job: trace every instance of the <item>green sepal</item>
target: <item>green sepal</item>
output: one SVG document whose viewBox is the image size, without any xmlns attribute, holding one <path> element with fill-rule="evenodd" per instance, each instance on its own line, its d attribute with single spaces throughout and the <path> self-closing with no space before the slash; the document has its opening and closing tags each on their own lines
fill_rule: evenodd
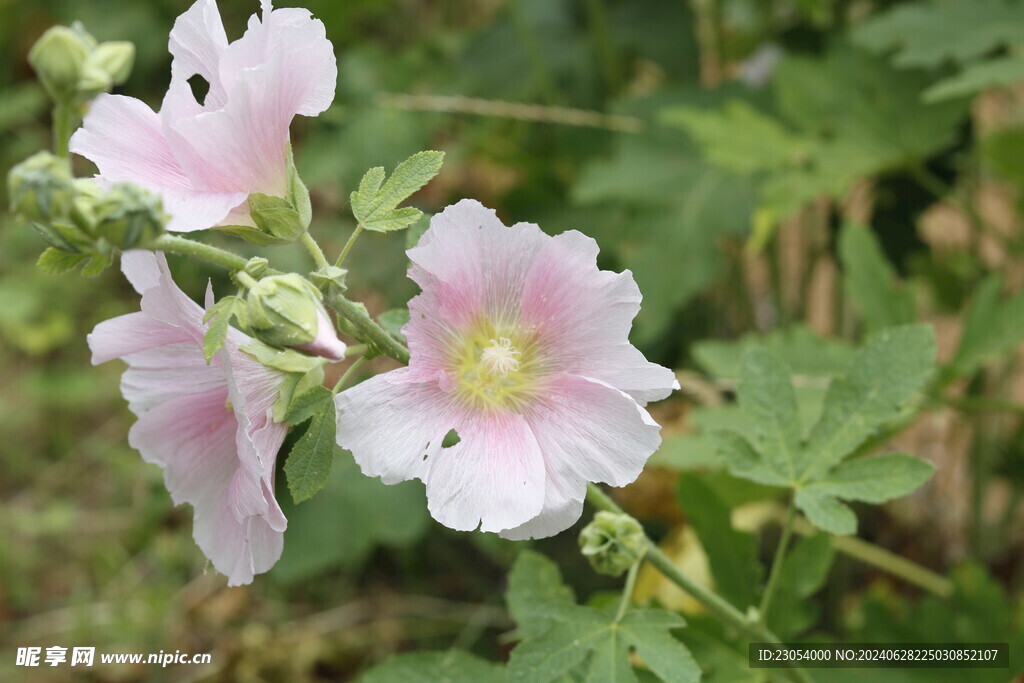
<svg viewBox="0 0 1024 683">
<path fill-rule="evenodd" d="M 324 377 L 323 367 L 316 367 L 304 373 L 291 373 L 282 385 L 272 410 L 274 421 L 279 423 L 298 424 L 305 420 L 296 419 L 304 412 L 303 404 L 311 397 L 305 397 L 306 393 L 315 392 L 318 387 L 322 388 Z"/>
<path fill-rule="evenodd" d="M 340 267 L 330 265 L 326 265 L 310 273 L 310 277 L 322 291 L 332 284 L 336 286 L 343 292 L 347 289 L 345 282 L 348 271 Z"/>
<path fill-rule="evenodd" d="M 242 225 L 232 225 L 228 226 L 220 226 L 213 229 L 215 229 L 234 236 L 240 237 L 258 246 L 276 246 L 289 244 L 295 240 L 280 239 L 267 234 L 255 227 Z"/>
<path fill-rule="evenodd" d="M 254 193 L 249 195 L 247 202 L 251 217 L 261 232 L 286 243 L 295 240 L 305 232 L 307 226 L 303 224 L 301 214 L 288 199 L 259 193 Z"/>
<path fill-rule="evenodd" d="M 31 221 L 30 225 L 48 244 L 62 251 L 80 253 L 88 250 L 91 246 L 92 242 L 91 238 L 73 224 L 59 220 L 46 223 Z"/>
<path fill-rule="evenodd" d="M 241 327 L 247 327 L 245 302 L 236 296 L 226 296 L 216 303 L 204 314 L 203 323 L 210 322 L 204 337 L 203 350 L 207 365 L 222 347 L 226 339 L 231 318 L 237 318 Z"/>
<path fill-rule="evenodd" d="M 294 158 L 290 141 L 287 148 L 288 190 L 287 198 L 291 205 L 297 212 L 300 224 L 303 226 L 303 230 L 308 229 L 312 219 L 312 210 L 309 190 L 300 178 L 294 163 Z"/>
<path fill-rule="evenodd" d="M 264 365 L 283 372 L 304 374 L 316 368 L 321 368 L 328 360 L 317 356 L 310 356 L 294 350 L 273 347 L 257 340 L 239 348 Z"/>
</svg>

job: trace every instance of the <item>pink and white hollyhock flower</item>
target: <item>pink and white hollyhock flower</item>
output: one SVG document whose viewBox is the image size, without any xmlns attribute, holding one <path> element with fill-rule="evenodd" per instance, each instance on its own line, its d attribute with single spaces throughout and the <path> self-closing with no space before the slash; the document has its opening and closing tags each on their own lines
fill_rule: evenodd
<svg viewBox="0 0 1024 683">
<path fill-rule="evenodd" d="M 502 225 L 493 211 L 472 200 L 464 200 L 435 216 L 416 248 L 409 251 L 412 278 L 423 291 L 409 303 L 410 321 L 404 328 L 411 354 L 410 366 L 374 377 L 336 397 L 338 443 L 351 451 L 365 474 L 393 483 L 418 477 L 425 483 L 430 512 L 440 523 L 455 529 L 492 531 L 513 539 L 548 537 L 567 528 L 580 517 L 588 480 L 620 486 L 633 482 L 660 443 L 660 428 L 642 406 L 667 396 L 678 385 L 671 371 L 648 361 L 627 339 L 631 324 L 640 307 L 641 295 L 630 273 L 598 271 L 596 242 L 575 230 L 551 238 L 533 224 Z M 453 428 L 461 439 L 455 446 L 442 447 L 443 438 Z"/>
<path fill-rule="evenodd" d="M 264 366 L 238 348 L 253 340 L 231 327 L 224 347 L 208 366 L 203 356 L 204 310 L 174 284 L 164 254 L 130 250 L 122 256 L 122 269 L 134 288 L 142 295 L 141 310 L 100 323 L 88 337 L 93 365 L 121 357 L 128 365 L 121 382 L 122 392 L 138 419 L 129 432 L 129 442 L 146 461 L 163 467 L 167 487 L 175 504 L 190 503 L 194 509 L 194 539 L 217 570 L 228 576 L 228 585 L 250 584 L 255 574 L 269 570 L 281 555 L 286 520 L 274 496 L 274 461 L 287 432 L 287 426 L 273 422 L 272 409 L 286 374 Z M 212 304 L 212 290 L 207 290 L 207 308 Z"/>
<path fill-rule="evenodd" d="M 270 0 L 262 0 L 262 20 L 253 15 L 244 36 L 229 45 L 215 0 L 199 0 L 175 21 L 168 48 L 173 56 L 171 81 L 159 114 L 137 98 L 103 94 L 94 100 L 82 128 L 71 137 L 70 150 L 92 160 L 99 169 L 99 179 L 109 182 L 131 182 L 162 196 L 164 209 L 171 215 L 168 231 L 188 232 L 220 225 L 253 225 L 245 202 L 251 192 L 285 197 L 288 183 L 287 154 L 290 124 L 295 115 L 315 116 L 327 109 L 334 97 L 338 69 L 331 42 L 327 40 L 324 25 L 303 8 L 272 9 Z M 187 80 L 196 74 L 207 81 L 210 88 L 202 103 L 197 101 Z"/>
</svg>

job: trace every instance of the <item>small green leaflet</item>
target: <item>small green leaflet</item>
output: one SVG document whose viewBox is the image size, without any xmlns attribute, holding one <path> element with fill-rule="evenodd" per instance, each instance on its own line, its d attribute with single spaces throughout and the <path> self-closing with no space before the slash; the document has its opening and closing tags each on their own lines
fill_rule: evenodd
<svg viewBox="0 0 1024 683">
<path fill-rule="evenodd" d="M 685 622 L 679 614 L 657 609 L 631 609 L 618 621 L 614 620 L 615 608 L 599 609 L 575 604 L 570 591 L 562 585 L 560 574 L 552 562 L 526 550 L 517 561 L 510 578 L 508 598 L 510 608 L 524 638 L 512 652 L 508 666 L 508 680 L 538 683 L 560 680 L 569 672 L 586 671 L 583 679 L 592 682 L 637 682 L 638 678 L 630 663 L 629 651 L 635 651 L 651 671 L 664 681 L 679 682 L 700 681 L 700 668 L 686 648 L 670 631 L 684 626 Z"/>
<path fill-rule="evenodd" d="M 1024 291 L 1006 300 L 1001 297 L 1003 285 L 1000 277 L 993 275 L 978 286 L 966 312 L 963 332 L 956 352 L 950 366 L 952 371 L 961 376 L 971 375 L 992 359 L 1015 348 L 1024 338 Z"/>
<path fill-rule="evenodd" d="M 314 412 L 306 433 L 302 436 L 289 453 L 284 467 L 289 490 L 295 503 L 299 503 L 313 497 L 327 482 L 334 459 L 336 426 L 336 418 L 332 403 L 320 403 L 320 409 Z"/>
<path fill-rule="evenodd" d="M 446 652 L 437 652 L 402 654 L 393 657 L 369 671 L 360 679 L 360 683 L 504 683 L 507 679 L 505 670 L 500 664 L 492 663 L 460 650 L 450 650 Z"/>
<path fill-rule="evenodd" d="M 735 381 L 739 376 L 743 358 L 746 352 L 753 348 L 765 348 L 786 362 L 794 373 L 812 377 L 831 377 L 849 365 L 855 350 L 850 344 L 842 340 L 822 338 L 805 326 L 799 325 L 766 333 L 754 333 L 745 335 L 737 340 L 704 340 L 696 342 L 692 347 L 694 358 L 705 371 L 717 379 Z"/>
<path fill-rule="evenodd" d="M 236 318 L 243 327 L 247 326 L 247 311 L 245 301 L 236 296 L 226 296 L 209 308 L 202 321 L 209 323 L 204 339 L 203 350 L 207 364 L 209 364 L 218 351 L 222 348 L 227 336 L 229 325 L 232 318 Z"/>
<path fill-rule="evenodd" d="M 764 244 L 778 222 L 819 197 L 842 198 L 858 179 L 909 165 L 927 157 L 952 142 L 965 115 L 964 103 L 958 101 L 929 106 L 921 102 L 920 93 L 931 81 L 922 73 L 894 70 L 883 60 L 837 41 L 822 58 L 787 56 L 779 63 L 772 85 L 778 117 L 755 108 L 741 100 L 733 100 L 718 110 L 689 106 L 665 110 L 662 121 L 685 129 L 699 145 L 705 158 L 722 168 L 751 176 L 758 182 L 760 198 L 750 245 L 758 247 Z"/>
<path fill-rule="evenodd" d="M 842 462 L 887 423 L 899 418 L 928 382 L 934 366 L 935 344 L 933 329 L 923 324 L 886 329 L 872 336 L 853 359 L 845 375 L 834 379 L 828 388 L 821 416 L 805 438 L 798 414 L 789 368 L 773 354 L 761 349 L 751 349 L 744 358 L 738 393 L 741 407 L 753 421 L 756 435 L 752 443 L 740 434 L 726 429 L 712 435 L 732 474 L 763 484 L 794 489 L 796 504 L 816 526 L 831 533 L 848 534 L 856 532 L 856 517 L 841 499 L 878 503 L 912 492 L 931 475 L 932 466 L 908 455 L 887 455 Z"/>
<path fill-rule="evenodd" d="M 677 108 L 666 111 L 662 118 L 667 123 L 679 125 L 689 131 L 702 146 L 708 160 L 721 167 L 740 173 L 749 173 L 774 170 L 782 166 L 799 165 L 807 158 L 807 142 L 785 128 L 774 118 L 759 111 L 745 101 L 736 99 L 727 102 L 720 111 L 692 108 Z"/>
<path fill-rule="evenodd" d="M 925 102 L 938 102 L 959 97 L 973 96 L 987 89 L 995 87 L 1010 87 L 1024 79 L 1024 56 L 1009 56 L 967 67 L 958 75 L 942 80 L 926 90 L 922 96 Z"/>
<path fill-rule="evenodd" d="M 410 207 L 397 209 L 398 204 L 404 201 L 438 174 L 445 153 L 436 151 L 424 151 L 413 155 L 399 165 L 385 183 L 385 170 L 381 167 L 372 168 L 363 176 L 358 189 L 351 194 L 350 199 L 353 214 L 363 229 L 380 232 L 387 232 L 404 229 L 417 222 L 423 214 L 420 210 Z"/>
<path fill-rule="evenodd" d="M 932 0 L 902 5 L 868 19 L 853 31 L 853 38 L 856 43 L 876 52 L 897 48 L 892 62 L 899 67 L 935 67 L 943 65 L 947 61 L 968 62 L 984 56 L 997 48 L 1024 44 L 1024 7 L 1013 0 Z"/>
<path fill-rule="evenodd" d="M 839 252 L 844 268 L 843 284 L 847 295 L 854 303 L 863 317 L 868 329 L 874 331 L 893 326 L 907 324 L 914 320 L 914 293 L 900 282 L 893 267 L 885 257 L 877 240 L 868 227 L 850 223 L 843 227 L 839 242 Z"/>
</svg>

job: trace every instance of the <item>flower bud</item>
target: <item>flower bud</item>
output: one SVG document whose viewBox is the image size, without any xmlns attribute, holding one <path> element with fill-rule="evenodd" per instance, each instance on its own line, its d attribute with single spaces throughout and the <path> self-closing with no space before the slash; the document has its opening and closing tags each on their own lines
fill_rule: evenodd
<svg viewBox="0 0 1024 683">
<path fill-rule="evenodd" d="M 101 93 L 110 91 L 113 86 L 123 83 L 130 74 L 134 59 L 135 49 L 132 43 L 124 41 L 103 42 L 89 54 L 84 63 L 77 87 L 78 95 L 87 98 L 91 98 Z"/>
<path fill-rule="evenodd" d="M 46 89 L 55 100 L 66 101 L 75 96 L 84 64 L 95 42 L 84 30 L 60 26 L 54 26 L 47 30 L 31 48 L 27 58 Z"/>
<path fill-rule="evenodd" d="M 633 518 L 625 514 L 602 511 L 597 513 L 592 521 L 580 532 L 579 543 L 582 552 L 596 571 L 603 574 L 618 576 L 627 570 L 646 553 L 648 541 L 640 524 Z"/>
<path fill-rule="evenodd" d="M 96 235 L 105 239 L 118 249 L 129 249 L 145 245 L 162 234 L 168 217 L 163 211 L 160 198 L 131 184 L 116 184 L 102 198 L 96 201 L 94 206 Z"/>
<path fill-rule="evenodd" d="M 8 175 L 8 192 L 11 210 L 33 221 L 47 222 L 67 214 L 75 194 L 75 190 L 68 160 L 59 158 L 48 152 L 43 151 L 38 153 L 11 169 Z"/>
<path fill-rule="evenodd" d="M 93 68 L 101 70 L 106 74 L 113 85 L 122 85 L 130 75 L 133 66 L 135 55 L 135 46 L 129 41 L 110 41 L 101 43 L 92 52 L 86 60 L 85 68 Z"/>
<path fill-rule="evenodd" d="M 332 325 L 321 302 L 321 294 L 314 286 L 298 274 L 292 273 L 262 278 L 248 291 L 247 304 L 249 326 L 257 338 L 268 344 L 279 346 L 291 346 L 307 352 L 336 360 L 343 357 L 345 345 L 337 339 Z"/>
</svg>

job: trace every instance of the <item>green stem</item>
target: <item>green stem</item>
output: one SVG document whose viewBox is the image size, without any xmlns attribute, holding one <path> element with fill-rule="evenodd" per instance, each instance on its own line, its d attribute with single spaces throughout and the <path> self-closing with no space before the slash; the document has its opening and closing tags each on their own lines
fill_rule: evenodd
<svg viewBox="0 0 1024 683">
<path fill-rule="evenodd" d="M 67 102 L 57 102 L 54 107 L 52 116 L 53 121 L 54 146 L 56 155 L 63 158 L 69 158 L 69 139 L 71 135 L 72 121 L 74 113 L 71 104 Z"/>
<path fill-rule="evenodd" d="M 244 270 L 239 270 L 234 273 L 234 278 L 240 285 L 246 289 L 250 289 L 258 284 L 256 280 Z"/>
<path fill-rule="evenodd" d="M 792 532 L 795 515 L 795 507 L 791 499 L 788 506 L 786 518 L 783 526 L 779 544 L 774 557 L 767 584 L 759 607 L 760 617 L 763 623 L 767 623 L 767 618 L 772 598 L 777 587 L 782 568 Z"/>
<path fill-rule="evenodd" d="M 310 254 L 319 268 L 323 268 L 329 265 L 325 255 L 321 248 L 307 231 L 300 236 L 299 240 Z"/>
<path fill-rule="evenodd" d="M 173 253 L 199 259 L 222 266 L 234 271 L 240 271 L 244 269 L 247 263 L 246 259 L 232 252 L 186 238 L 168 234 L 164 234 L 149 244 L 152 249 Z M 280 271 L 268 268 L 265 274 L 272 275 L 282 274 Z"/>
<path fill-rule="evenodd" d="M 346 258 L 353 246 L 357 238 L 363 230 L 363 227 L 360 223 L 355 229 L 348 239 L 336 261 L 335 266 L 340 267 Z"/>
<path fill-rule="evenodd" d="M 373 320 L 367 313 L 364 308 L 344 297 L 339 288 L 332 285 L 328 290 L 325 298 L 328 305 L 355 327 L 355 336 L 361 340 L 371 345 L 374 350 L 384 354 L 404 364 L 409 363 L 409 352 L 407 348 Z"/>
<path fill-rule="evenodd" d="M 344 297 L 338 287 L 332 286 L 326 296 L 327 304 L 352 324 L 360 341 L 367 342 L 376 351 L 387 355 L 404 364 L 409 362 L 409 350 L 379 325 L 366 313 L 365 309 Z M 220 265 L 234 271 L 242 271 L 247 263 L 246 259 L 234 253 L 203 243 L 172 235 L 164 234 L 150 245 L 154 249 L 192 257 Z M 280 271 L 268 268 L 265 274 L 272 275 L 282 274 Z"/>
<path fill-rule="evenodd" d="M 344 353 L 345 357 L 349 357 L 363 355 L 368 351 L 369 347 L 365 344 L 355 344 L 347 347 Z"/>
<path fill-rule="evenodd" d="M 639 569 L 644 559 L 641 557 L 629 568 L 622 594 L 614 620 L 615 623 L 619 623 L 626 613 L 631 602 Z"/>
<path fill-rule="evenodd" d="M 649 538 L 649 546 L 644 559 L 656 568 L 667 578 L 692 596 L 720 620 L 736 629 L 746 637 L 756 641 L 779 643 L 779 639 L 756 618 L 747 617 L 729 602 L 682 572 L 672 562 Z M 599 509 L 620 514 L 625 512 L 595 484 L 588 483 L 587 500 Z M 784 671 L 790 678 L 801 683 L 811 683 L 812 679 L 805 671 L 795 666 Z"/>
<path fill-rule="evenodd" d="M 365 360 L 365 356 L 361 356 L 355 360 L 350 367 L 346 369 L 332 389 L 332 394 L 336 395 L 346 383 L 355 371 Z"/>
<path fill-rule="evenodd" d="M 862 539 L 852 536 L 832 536 L 832 545 L 839 552 L 882 570 L 911 584 L 915 585 L 941 597 L 950 597 L 954 589 L 953 581 L 912 561 Z M 794 525 L 794 529 L 799 535 L 810 536 L 820 532 L 804 519 L 798 518 Z"/>
</svg>

